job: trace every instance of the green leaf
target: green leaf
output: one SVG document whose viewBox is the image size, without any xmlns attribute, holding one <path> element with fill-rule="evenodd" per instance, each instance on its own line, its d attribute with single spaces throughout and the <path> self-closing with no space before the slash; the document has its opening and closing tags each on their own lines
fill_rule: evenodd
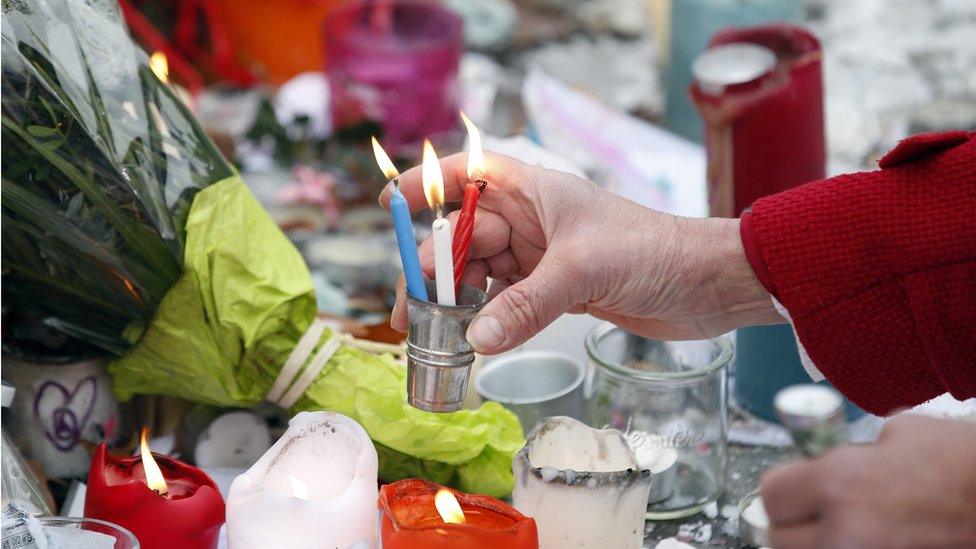
<svg viewBox="0 0 976 549">
<path fill-rule="evenodd" d="M 81 209 L 84 204 L 84 194 L 79 192 L 74 195 L 69 202 L 64 214 L 68 217 L 73 217 L 77 215 L 81 210 Z"/>
<path fill-rule="evenodd" d="M 45 109 L 49 115 L 52 123 L 57 124 L 59 119 L 49 102 L 42 96 L 38 96 L 38 98 Z"/>
<path fill-rule="evenodd" d="M 51 165 L 69 180 L 92 201 L 106 219 L 119 233 L 129 246 L 135 251 L 166 280 L 175 280 L 179 275 L 179 268 L 157 235 L 153 235 L 149 229 L 130 216 L 126 215 L 118 205 L 110 199 L 105 190 L 93 181 L 87 180 L 84 174 L 74 165 L 55 154 L 42 143 L 33 139 L 11 119 L 3 115 L 2 125 L 17 135 L 31 146 Z"/>
<path fill-rule="evenodd" d="M 52 139 L 50 140 L 42 141 L 41 146 L 45 149 L 49 151 L 54 151 L 58 149 L 63 142 L 59 139 Z"/>
<path fill-rule="evenodd" d="M 37 125 L 31 125 L 26 128 L 28 133 L 33 136 L 41 138 L 54 136 L 59 134 L 56 129 L 49 127 Z"/>
<path fill-rule="evenodd" d="M 37 181 L 44 181 L 48 179 L 52 168 L 50 164 L 45 163 L 39 165 L 34 172 L 34 179 Z"/>
</svg>

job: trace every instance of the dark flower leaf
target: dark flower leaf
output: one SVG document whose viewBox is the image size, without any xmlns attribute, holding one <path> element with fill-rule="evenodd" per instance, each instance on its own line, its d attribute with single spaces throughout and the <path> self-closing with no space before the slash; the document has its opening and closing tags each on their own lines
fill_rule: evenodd
<svg viewBox="0 0 976 549">
<path fill-rule="evenodd" d="M 76 217 L 81 210 L 84 204 L 84 194 L 79 192 L 74 195 L 69 202 L 67 207 L 65 210 L 65 215 L 70 218 Z"/>
<path fill-rule="evenodd" d="M 27 127 L 27 131 L 30 135 L 43 138 L 46 137 L 50 137 L 58 134 L 57 130 L 53 128 L 44 126 L 36 125 L 31 125 Z"/>
</svg>

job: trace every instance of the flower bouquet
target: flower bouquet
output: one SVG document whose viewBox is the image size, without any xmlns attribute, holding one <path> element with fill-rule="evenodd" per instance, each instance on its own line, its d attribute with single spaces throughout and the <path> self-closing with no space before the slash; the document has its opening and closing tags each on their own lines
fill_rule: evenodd
<svg viewBox="0 0 976 549">
<path fill-rule="evenodd" d="M 113 0 L 45 0 L 33 2 L 5 0 L 2 5 L 2 244 L 4 309 L 43 318 L 44 324 L 116 355 L 109 367 L 117 397 L 123 400 L 140 393 L 172 395 L 222 406 L 251 406 L 269 398 L 291 410 L 332 409 L 360 421 L 376 443 L 381 455 L 381 477 L 390 480 L 414 475 L 454 484 L 465 490 L 501 496 L 512 489 L 511 459 L 524 440 L 516 417 L 494 403 L 452 414 L 433 414 L 410 408 L 405 399 L 405 368 L 391 357 L 359 350 L 318 322 L 311 278 L 301 256 L 258 204 L 232 166 L 219 153 L 176 94 L 149 69 L 146 55 L 132 43 Z"/>
</svg>

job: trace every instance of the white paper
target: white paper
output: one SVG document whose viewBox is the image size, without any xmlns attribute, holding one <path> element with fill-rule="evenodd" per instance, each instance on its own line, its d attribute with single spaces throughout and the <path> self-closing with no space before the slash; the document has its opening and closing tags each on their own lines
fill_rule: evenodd
<svg viewBox="0 0 976 549">
<path fill-rule="evenodd" d="M 685 216 L 701 217 L 707 214 L 706 181 L 706 157 L 703 147 L 643 121 L 615 110 L 575 90 L 537 69 L 532 69 L 527 76 L 522 90 L 527 114 L 536 137 L 545 147 L 580 164 L 595 181 L 631 200 L 655 209 Z"/>
</svg>

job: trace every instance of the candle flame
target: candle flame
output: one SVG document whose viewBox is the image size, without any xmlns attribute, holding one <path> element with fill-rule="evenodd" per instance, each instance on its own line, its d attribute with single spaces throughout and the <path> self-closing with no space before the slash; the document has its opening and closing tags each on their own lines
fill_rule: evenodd
<svg viewBox="0 0 976 549">
<path fill-rule="evenodd" d="M 292 475 L 287 475 L 291 483 L 293 496 L 298 499 L 304 500 L 308 500 L 308 489 L 307 484 L 300 479 Z"/>
<path fill-rule="evenodd" d="M 434 149 L 430 141 L 425 139 L 423 147 L 422 170 L 422 179 L 425 195 L 429 206 L 433 209 L 440 208 L 444 202 L 444 186 L 443 177 L 439 162 Z"/>
<path fill-rule="evenodd" d="M 469 141 L 469 148 L 467 162 L 467 174 L 470 179 L 482 176 L 486 170 L 482 141 L 480 133 L 474 123 L 461 111 L 460 115 L 468 133 Z"/>
<path fill-rule="evenodd" d="M 452 524 L 464 524 L 466 519 L 462 509 L 456 498 L 450 490 L 442 488 L 435 494 L 435 506 L 438 512 L 445 523 Z"/>
<path fill-rule="evenodd" d="M 167 55 L 161 51 L 156 51 L 151 56 L 148 63 L 148 66 L 161 82 L 168 83 L 168 75 L 169 71 Z"/>
<path fill-rule="evenodd" d="M 392 180 L 399 176 L 399 173 L 395 166 L 387 154 L 375 137 L 371 137 L 373 150 L 376 161 L 384 175 L 388 180 Z"/>
<path fill-rule="evenodd" d="M 148 487 L 159 494 L 165 496 L 168 492 L 168 488 L 166 482 L 158 465 L 152 455 L 147 442 L 148 434 L 148 427 L 143 427 L 141 434 L 141 458 Z"/>
</svg>

